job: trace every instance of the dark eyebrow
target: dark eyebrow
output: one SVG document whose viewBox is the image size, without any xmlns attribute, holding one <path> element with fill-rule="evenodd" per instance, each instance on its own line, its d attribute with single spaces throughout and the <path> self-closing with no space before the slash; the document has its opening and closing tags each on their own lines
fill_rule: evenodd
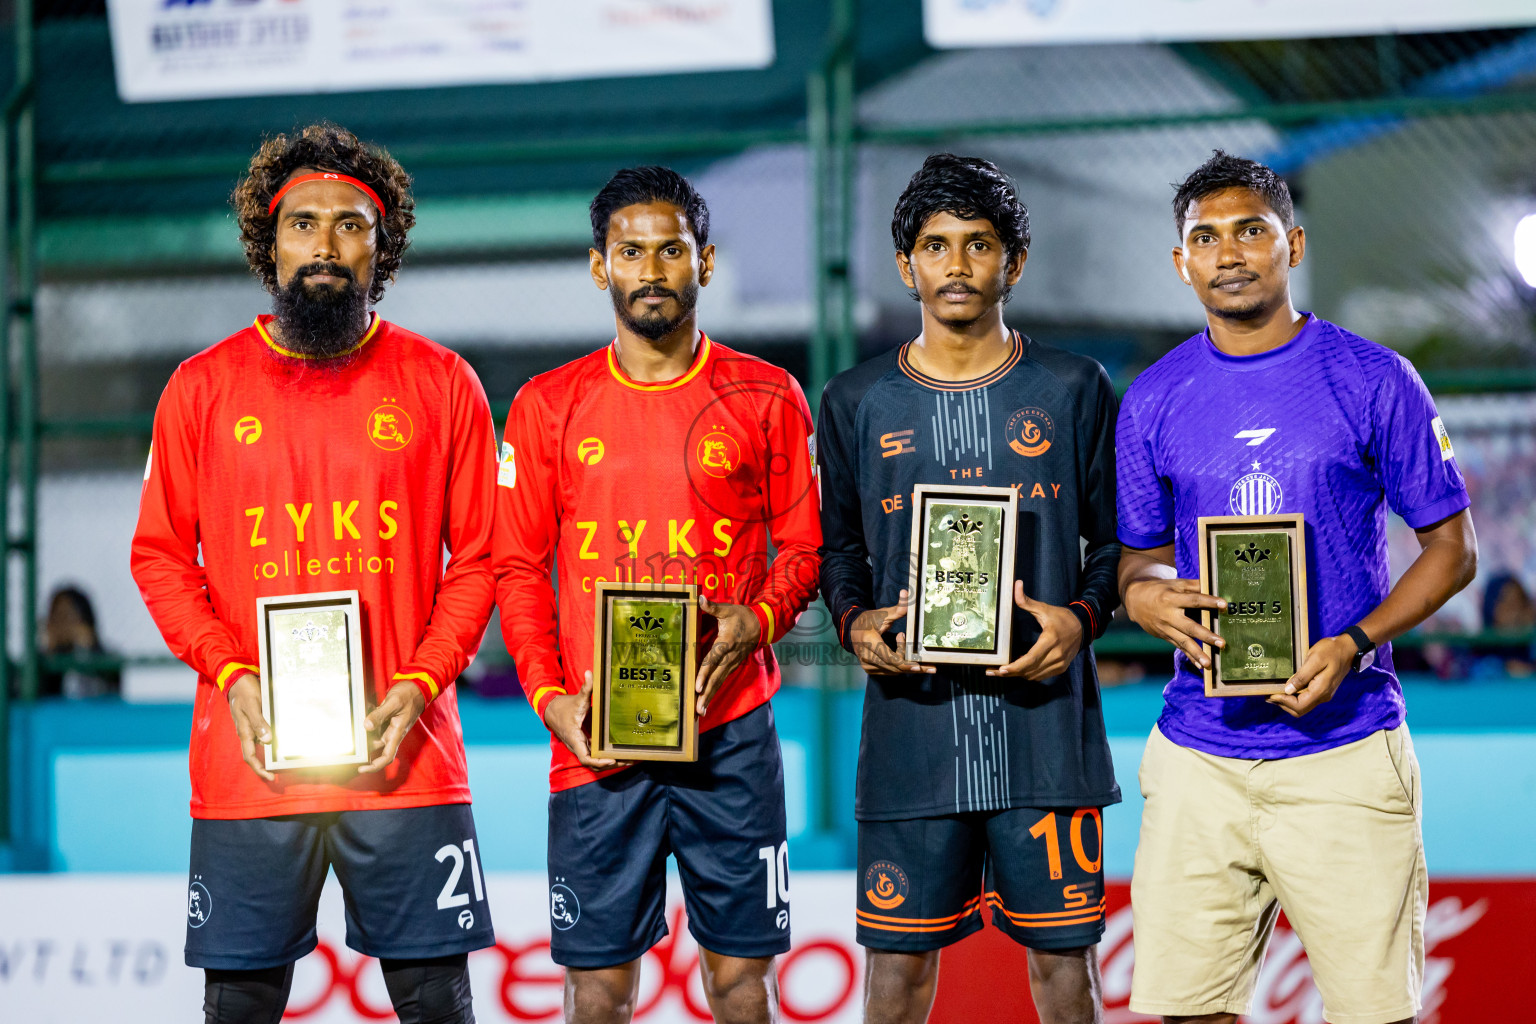
<svg viewBox="0 0 1536 1024">
<path fill-rule="evenodd" d="M 679 238 L 671 238 L 659 243 L 659 248 L 665 248 L 671 246 L 679 246 L 686 247 L 686 244 Z M 616 244 L 621 247 L 629 246 L 639 248 L 645 248 L 645 243 L 636 240 L 628 239 L 624 239 L 617 242 Z"/>
<path fill-rule="evenodd" d="M 284 214 L 285 219 L 319 219 L 319 215 L 315 210 L 304 208 L 298 208 Z M 337 219 L 350 219 L 367 220 L 364 211 L 356 209 L 348 209 L 337 214 Z"/>
<path fill-rule="evenodd" d="M 962 236 L 963 240 L 994 239 L 998 237 L 995 231 L 984 229 L 969 232 Z M 926 233 L 919 237 L 917 244 L 922 244 L 927 241 L 949 241 L 946 236 L 935 233 Z"/>
<path fill-rule="evenodd" d="M 1260 216 L 1250 216 L 1239 219 L 1234 226 L 1241 227 L 1253 224 L 1262 224 L 1266 222 L 1264 217 Z M 1201 232 L 1214 233 L 1216 229 L 1215 225 L 1207 223 L 1201 223 L 1187 230 L 1191 233 L 1196 233 Z"/>
</svg>

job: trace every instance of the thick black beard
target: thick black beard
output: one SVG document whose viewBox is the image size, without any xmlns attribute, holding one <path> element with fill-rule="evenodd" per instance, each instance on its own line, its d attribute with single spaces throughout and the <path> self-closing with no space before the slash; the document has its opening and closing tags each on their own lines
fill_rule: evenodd
<svg viewBox="0 0 1536 1024">
<path fill-rule="evenodd" d="M 355 346 L 367 328 L 369 315 L 367 292 L 359 287 L 351 270 L 340 264 L 313 263 L 299 268 L 287 284 L 274 295 L 274 318 L 284 347 L 316 359 L 335 359 Z M 303 283 L 307 275 L 323 273 L 345 278 L 347 283 L 338 289 L 323 286 L 310 289 Z"/>
<path fill-rule="evenodd" d="M 630 331 L 649 340 L 658 340 L 670 334 L 694 314 L 698 299 L 699 285 L 692 281 L 679 293 L 653 286 L 645 286 L 624 296 L 614 289 L 609 290 L 618 320 Z M 635 317 L 631 310 L 632 303 L 640 298 L 653 295 L 677 297 L 679 305 L 679 312 L 676 317 L 668 318 L 653 310 L 640 317 Z"/>
</svg>

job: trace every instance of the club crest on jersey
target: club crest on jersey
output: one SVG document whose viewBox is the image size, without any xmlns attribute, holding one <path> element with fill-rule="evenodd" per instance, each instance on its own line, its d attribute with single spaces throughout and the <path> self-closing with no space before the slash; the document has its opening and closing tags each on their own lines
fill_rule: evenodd
<svg viewBox="0 0 1536 1024">
<path fill-rule="evenodd" d="M 187 910 L 189 928 L 199 928 L 206 924 L 211 916 L 212 908 L 212 902 L 210 893 L 200 880 L 202 876 L 196 875 L 189 887 Z"/>
<path fill-rule="evenodd" d="M 588 466 L 594 466 L 602 460 L 605 454 L 605 447 L 603 441 L 596 437 L 587 437 L 578 444 L 576 453 L 579 461 Z"/>
<path fill-rule="evenodd" d="M 262 434 L 262 423 L 256 416 L 246 416 L 237 420 L 234 429 L 234 436 L 238 443 L 246 445 L 251 445 L 257 442 Z"/>
<path fill-rule="evenodd" d="M 1054 436 L 1054 426 L 1050 416 L 1044 411 L 1036 407 L 1027 407 L 1015 412 L 1008 420 L 1005 431 L 1009 446 L 1021 456 L 1034 457 L 1042 455 L 1051 448 Z"/>
<path fill-rule="evenodd" d="M 387 451 L 397 451 L 409 444 L 413 433 L 413 426 L 409 415 L 391 399 L 372 411 L 369 415 L 367 425 L 369 439 L 378 447 Z"/>
<path fill-rule="evenodd" d="M 575 926 L 580 916 L 580 905 L 574 891 L 564 884 L 554 884 L 550 891 L 550 907 L 551 923 L 554 928 L 561 931 L 567 931 Z"/>
<path fill-rule="evenodd" d="M 1233 515 L 1273 515 L 1280 511 L 1283 500 L 1283 490 L 1278 480 L 1269 474 L 1261 471 L 1261 464 L 1255 460 L 1251 467 L 1253 471 L 1242 477 L 1234 484 L 1229 493 L 1229 505 Z"/>
<path fill-rule="evenodd" d="M 700 467 L 707 474 L 716 478 L 723 478 L 734 472 L 740 461 L 740 447 L 736 440 L 717 426 L 699 440 L 696 450 L 696 456 Z"/>
<path fill-rule="evenodd" d="M 893 863 L 885 861 L 876 861 L 867 869 L 865 877 L 865 897 L 876 907 L 883 910 L 893 909 L 904 903 L 909 891 L 909 885 L 907 877 L 901 869 Z"/>
</svg>

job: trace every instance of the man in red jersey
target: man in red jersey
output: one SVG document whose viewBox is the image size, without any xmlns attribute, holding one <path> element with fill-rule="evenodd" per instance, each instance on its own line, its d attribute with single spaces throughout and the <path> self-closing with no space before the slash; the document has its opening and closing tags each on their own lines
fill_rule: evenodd
<svg viewBox="0 0 1536 1024">
<path fill-rule="evenodd" d="M 274 297 L 275 313 L 179 365 L 158 406 L 132 554 L 133 575 L 170 649 L 199 673 L 190 751 L 193 826 L 186 961 L 206 970 L 206 1022 L 277 1022 L 283 1015 L 295 961 L 316 947 L 316 907 L 328 868 L 334 866 L 346 898 L 347 945 L 379 960 L 400 1021 L 472 1024 L 466 953 L 494 942 L 479 864 L 453 683 L 475 652 L 489 616 L 494 584 L 489 559 L 495 432 L 481 383 L 458 355 L 369 313 L 398 268 L 414 218 L 409 178 L 393 157 L 331 124 L 265 142 L 233 196 L 249 264 Z M 257 597 L 356 589 L 361 595 L 372 760 L 361 767 L 267 772 L 262 747 L 270 738 L 257 680 Z"/>
<path fill-rule="evenodd" d="M 627 1023 L 635 1008 L 641 955 L 668 932 L 664 918 L 666 855 L 676 855 L 708 1004 L 717 1022 L 766 1022 L 777 1018 L 773 956 L 789 949 L 787 850 L 782 764 L 769 701 L 780 685 L 771 643 L 790 629 L 815 592 L 820 534 L 809 409 L 798 384 L 783 370 L 720 346 L 696 327 L 696 297 L 713 272 L 707 208 L 691 184 L 668 168 L 646 167 L 618 172 L 592 202 L 591 276 L 613 299 L 618 334 L 610 345 L 528 382 L 514 399 L 502 448 L 493 548 L 502 629 L 530 701 L 552 733 L 549 863 L 553 959 L 566 967 L 566 1020 L 586 1024 Z M 702 719 L 697 764 L 647 763 L 629 766 L 592 758 L 586 726 L 592 683 L 594 583 L 605 581 L 698 583 L 707 651 L 699 667 L 696 700 Z"/>
</svg>

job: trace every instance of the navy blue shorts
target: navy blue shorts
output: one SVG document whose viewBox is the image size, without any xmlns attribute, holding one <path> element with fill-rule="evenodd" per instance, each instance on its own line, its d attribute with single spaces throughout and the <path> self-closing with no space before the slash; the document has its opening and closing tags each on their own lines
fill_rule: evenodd
<svg viewBox="0 0 1536 1024">
<path fill-rule="evenodd" d="M 858 943 L 868 948 L 919 953 L 949 945 L 981 928 L 984 907 L 991 906 L 993 923 L 1019 944 L 1040 950 L 1066 950 L 1095 945 L 1103 935 L 1105 914 L 1102 815 L 1099 809 L 1055 810 L 1018 808 L 920 819 L 858 822 Z"/>
<path fill-rule="evenodd" d="M 635 961 L 669 932 L 665 918 L 667 857 L 674 854 L 682 883 L 690 931 L 701 947 L 722 955 L 756 959 L 790 950 L 787 841 L 782 762 L 771 708 L 766 704 L 743 717 L 699 735 L 697 763 L 643 763 L 610 776 L 550 795 L 548 853 L 553 960 L 566 967 L 603 968 Z"/>
<path fill-rule="evenodd" d="M 347 946 L 371 957 L 418 960 L 463 953 L 495 944 L 470 805 L 451 804 L 414 808 L 305 814 L 270 818 L 193 821 L 185 960 L 191 967 L 242 970 L 264 969 L 294 962 L 315 949 L 317 908 L 328 869 L 334 868 L 344 896 Z"/>
</svg>

